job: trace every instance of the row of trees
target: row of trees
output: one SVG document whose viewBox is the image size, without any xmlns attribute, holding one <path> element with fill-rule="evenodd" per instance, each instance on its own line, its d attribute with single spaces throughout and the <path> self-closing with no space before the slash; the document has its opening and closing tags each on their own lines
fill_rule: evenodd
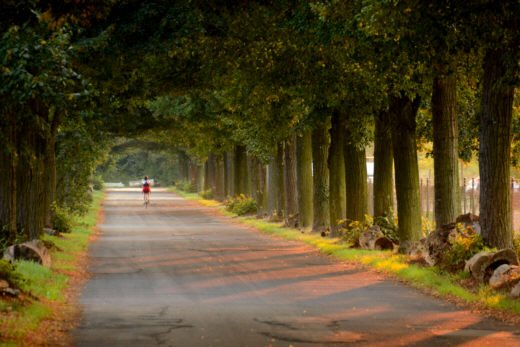
<svg viewBox="0 0 520 347">
<path fill-rule="evenodd" d="M 438 226 L 453 222 L 458 214 L 457 204 L 459 191 L 458 162 L 477 143 L 481 176 L 481 223 L 484 237 L 492 246 L 512 247 L 511 208 L 509 189 L 514 91 L 518 74 L 518 4 L 494 2 L 411 2 L 363 1 L 337 4 L 322 2 L 293 2 L 263 5 L 257 3 L 227 8 L 222 15 L 222 29 L 200 33 L 169 55 L 174 59 L 188 51 L 195 52 L 211 79 L 192 96 L 191 102 L 204 103 L 206 111 L 217 117 L 210 124 L 217 122 L 232 126 L 232 152 L 224 153 L 225 146 L 208 146 L 207 140 L 211 133 L 197 133 L 189 148 L 203 158 L 207 155 L 207 187 L 214 187 L 216 195 L 250 193 L 269 216 L 284 214 L 287 224 L 294 224 L 296 214 L 301 226 L 308 226 L 314 216 L 314 230 L 330 226 L 333 235 L 337 235 L 337 221 L 345 218 L 361 220 L 367 212 L 365 145 L 373 139 L 375 151 L 374 197 L 375 215 L 389 214 L 392 204 L 392 157 L 394 166 L 401 250 L 405 251 L 421 234 L 421 219 L 417 157 L 418 137 L 416 130 L 418 112 L 426 114 L 435 162 L 435 218 Z M 480 121 L 478 137 L 471 139 L 473 123 Z M 165 99 L 175 104 L 176 98 L 162 97 L 163 108 L 152 112 L 165 112 Z M 267 163 L 267 181 L 261 165 Z M 197 142 L 202 136 L 204 148 Z M 475 22 L 483 24 L 475 29 Z M 459 146 L 459 135 L 464 146 Z"/>
<path fill-rule="evenodd" d="M 261 215 L 284 217 L 288 225 L 312 226 L 318 231 L 328 228 L 336 236 L 338 219 L 363 219 L 367 209 L 365 148 L 373 140 L 375 161 L 374 204 L 376 215 L 391 214 L 394 168 L 401 251 L 405 251 L 419 237 L 421 228 L 417 150 L 420 141 L 432 141 L 435 164 L 436 225 L 452 222 L 457 214 L 458 157 L 467 159 L 472 150 L 478 149 L 481 177 L 481 221 L 484 238 L 494 247 L 512 246 L 509 183 L 515 87 L 518 82 L 519 6 L 518 2 L 484 1 L 397 1 L 373 0 L 341 2 L 319 1 L 203 1 L 129 0 L 120 2 L 100 1 L 93 15 L 74 16 L 75 11 L 53 3 L 44 13 L 54 20 L 39 23 L 57 23 L 56 18 L 82 18 L 75 23 L 83 28 L 74 35 L 75 58 L 65 60 L 76 74 L 53 92 L 61 102 L 47 102 L 48 115 L 71 113 L 71 103 L 85 95 L 82 78 L 91 84 L 90 104 L 81 104 L 74 115 L 93 109 L 99 114 L 86 122 L 99 131 L 141 138 L 177 149 L 184 178 L 207 177 L 201 188 L 212 189 L 217 197 L 242 193 L 252 195 L 258 202 Z M 3 71 L 2 77 L 13 86 L 3 95 L 2 105 L 30 108 L 30 96 L 15 103 L 13 91 L 21 88 Z M 2 208 L 0 224 L 13 226 L 13 209 Z M 6 148 L 21 149 L 14 137 L 5 139 Z M 17 163 L 13 151 L 4 151 L 6 163 Z M 6 199 L 12 198 L 13 187 L 0 187 Z M 11 112 L 15 120 L 21 120 L 27 111 Z M 51 119 L 39 116 L 37 124 L 52 124 Z M 10 55 L 7 45 L 1 56 Z M 46 89 L 53 85 L 43 80 Z M 48 95 L 39 90 L 33 95 Z M 62 32 L 53 28 L 52 35 Z"/>
</svg>

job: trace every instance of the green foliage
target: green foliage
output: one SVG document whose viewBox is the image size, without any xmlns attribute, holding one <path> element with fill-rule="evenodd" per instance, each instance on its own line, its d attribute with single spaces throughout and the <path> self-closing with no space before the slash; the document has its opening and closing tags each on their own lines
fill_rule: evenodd
<svg viewBox="0 0 520 347">
<path fill-rule="evenodd" d="M 187 193 L 196 193 L 197 191 L 197 186 L 189 181 L 181 181 L 176 183 L 176 187 L 180 190 Z"/>
<path fill-rule="evenodd" d="M 99 175 L 94 175 L 91 181 L 92 185 L 94 190 L 103 190 L 104 186 L 104 182 L 101 176 Z"/>
<path fill-rule="evenodd" d="M 385 236 L 391 240 L 395 243 L 399 242 L 398 228 L 397 224 L 393 221 L 391 217 L 385 216 L 376 216 L 378 217 L 374 217 L 374 225 L 378 225 Z"/>
<path fill-rule="evenodd" d="M 204 190 L 198 193 L 204 199 L 213 199 L 213 193 L 211 189 L 207 190 Z"/>
<path fill-rule="evenodd" d="M 51 208 L 51 220 L 54 228 L 57 232 L 62 233 L 70 233 L 72 229 L 73 223 L 73 219 L 70 215 L 70 212 L 66 209 L 60 207 L 54 202 Z"/>
<path fill-rule="evenodd" d="M 458 228 L 459 232 L 454 240 L 450 240 L 451 248 L 443 254 L 440 264 L 440 268 L 447 271 L 455 272 L 463 269 L 466 261 L 470 259 L 471 257 L 485 248 L 485 243 L 481 236 L 474 231 L 471 227 L 463 228 L 459 223 Z"/>
<path fill-rule="evenodd" d="M 343 235 L 343 239 L 347 242 L 353 247 L 359 247 L 359 238 L 362 232 L 374 224 L 374 219 L 369 215 L 365 215 L 364 221 L 357 221 L 348 219 L 344 220 L 339 220 L 338 223 L 340 227 L 340 231 L 341 231 Z"/>
<path fill-rule="evenodd" d="M 9 262 L 5 260 L 0 260 L 0 279 L 6 280 L 9 284 L 14 286 L 19 287 L 22 282 L 23 282 L 23 278 L 20 274 L 16 272 L 16 269 L 14 265 Z"/>
<path fill-rule="evenodd" d="M 97 169 L 97 173 L 102 176 L 104 182 L 122 182 L 126 184 L 130 181 L 141 180 L 145 175 L 154 179 L 154 186 L 166 186 L 172 184 L 177 176 L 178 169 L 176 155 L 164 147 L 168 147 L 166 142 L 160 143 L 163 140 L 159 138 L 150 138 L 150 140 L 134 140 L 133 139 L 117 139 L 110 150 L 110 157 L 101 165 Z"/>
<path fill-rule="evenodd" d="M 241 195 L 234 198 L 229 197 L 225 200 L 224 204 L 226 205 L 226 210 L 239 215 L 251 214 L 257 212 L 257 208 L 256 201 L 250 197 L 246 197 L 243 193 Z"/>
<path fill-rule="evenodd" d="M 82 122 L 78 119 L 74 124 L 68 123 L 58 132 L 56 139 L 56 145 L 57 149 L 56 154 L 57 196 L 57 202 L 59 207 L 69 211 L 74 214 L 85 214 L 92 201 L 92 197 L 89 193 L 91 179 L 94 175 L 95 169 L 104 154 L 106 142 L 102 134 L 95 133 L 93 129 L 90 129 Z"/>
<path fill-rule="evenodd" d="M 27 235 L 22 231 L 24 230 L 16 230 L 14 234 L 10 234 L 8 226 L 4 226 L 1 228 L 0 237 L 0 255 L 1 253 L 2 255 L 6 248 L 13 244 L 18 244 L 27 241 Z"/>
</svg>

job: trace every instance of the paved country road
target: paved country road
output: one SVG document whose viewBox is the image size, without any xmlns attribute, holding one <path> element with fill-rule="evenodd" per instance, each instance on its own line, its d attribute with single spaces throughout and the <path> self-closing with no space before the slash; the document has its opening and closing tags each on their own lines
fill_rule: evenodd
<svg viewBox="0 0 520 347">
<path fill-rule="evenodd" d="M 77 346 L 337 346 L 353 345 L 388 346 L 404 345 L 427 346 L 520 346 L 520 329 L 460 309 L 368 272 L 318 254 L 311 247 L 296 241 L 286 241 L 230 222 L 228 218 L 219 216 L 214 210 L 183 199 L 173 194 L 154 190 L 150 205 L 146 210 L 141 202 L 141 194 L 136 190 L 116 190 L 108 192 L 104 205 L 106 221 L 99 226 L 101 234 L 89 250 L 92 260 L 88 270 L 93 274 L 83 291 L 80 302 L 83 307 L 83 321 L 74 332 Z"/>
</svg>

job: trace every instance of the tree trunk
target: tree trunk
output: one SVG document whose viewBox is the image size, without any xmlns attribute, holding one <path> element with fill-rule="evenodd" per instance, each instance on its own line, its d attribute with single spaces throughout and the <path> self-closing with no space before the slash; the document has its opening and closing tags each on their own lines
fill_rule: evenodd
<svg viewBox="0 0 520 347">
<path fill-rule="evenodd" d="M 368 198 L 367 181 L 366 158 L 365 148 L 359 148 L 357 147 L 347 139 L 345 142 L 344 153 L 346 180 L 346 218 L 358 221 L 364 221 L 366 213 L 368 215 Z"/>
<path fill-rule="evenodd" d="M 248 178 L 247 171 L 247 160 L 246 151 L 244 146 L 237 145 L 236 147 L 235 145 L 234 156 L 234 195 L 237 196 L 242 194 L 247 195 Z"/>
<path fill-rule="evenodd" d="M 344 149 L 345 133 L 343 117 L 338 111 L 335 111 L 332 117 L 330 133 L 331 142 L 330 144 L 328 161 L 330 180 L 330 218 L 331 236 L 334 237 L 340 236 L 338 221 L 345 219 L 346 213 L 346 197 L 345 174 Z"/>
<path fill-rule="evenodd" d="M 45 211 L 45 219 L 44 226 L 48 228 L 53 228 L 52 219 L 52 204 L 56 201 L 57 197 L 56 176 L 56 161 L 55 144 L 57 129 L 57 125 L 52 131 L 49 139 L 48 140 L 44 162 L 45 166 L 46 181 L 48 186 L 48 198 L 44 207 Z"/>
<path fill-rule="evenodd" d="M 416 137 L 416 115 L 420 101 L 417 97 L 413 102 L 407 97 L 403 96 L 399 98 L 391 97 L 390 104 L 390 113 L 393 121 L 392 138 L 392 142 L 394 154 L 395 176 L 400 242 L 399 252 L 406 253 L 412 244 L 421 238 L 421 212 L 419 182 Z"/>
<path fill-rule="evenodd" d="M 41 135 L 39 129 L 29 127 L 21 133 L 25 134 L 24 139 L 24 147 L 29 151 L 19 156 L 19 163 L 17 173 L 17 204 L 18 220 L 17 222 L 19 230 L 24 230 L 25 236 L 30 240 L 39 238 L 44 227 L 46 202 L 48 198 L 48 186 L 44 172 L 45 140 Z"/>
<path fill-rule="evenodd" d="M 307 228 L 312 226 L 313 220 L 313 194 L 312 161 L 312 135 L 311 131 L 305 131 L 302 135 L 297 137 L 297 173 L 298 195 L 298 200 L 299 222 L 300 227 Z"/>
<path fill-rule="evenodd" d="M 0 229 L 7 225 L 8 239 L 13 238 L 16 232 L 17 224 L 17 203 L 16 198 L 17 194 L 16 185 L 16 173 L 17 171 L 14 151 L 18 148 L 13 117 L 11 114 L 3 113 L 2 116 L 4 119 L 0 120 L 1 130 L 5 137 L 0 149 Z"/>
<path fill-rule="evenodd" d="M 296 136 L 292 135 L 284 144 L 284 180 L 285 214 L 285 225 L 288 227 L 298 227 L 298 198 L 296 154 Z"/>
<path fill-rule="evenodd" d="M 212 193 L 215 198 L 217 194 L 217 157 L 214 153 L 209 153 L 208 155 L 208 159 L 206 164 L 207 172 L 207 177 L 205 181 L 205 190 L 211 190 Z"/>
<path fill-rule="evenodd" d="M 198 169 L 197 164 L 193 163 L 190 163 L 189 166 L 189 179 L 190 183 L 193 187 L 197 187 L 198 177 Z"/>
<path fill-rule="evenodd" d="M 437 228 L 454 222 L 457 216 L 459 200 L 458 157 L 458 122 L 456 110 L 456 77 L 453 75 L 446 77 L 436 77 L 433 82 L 432 106 L 433 141 L 434 163 L 435 216 Z"/>
<path fill-rule="evenodd" d="M 210 176 L 210 168 L 209 155 L 208 158 L 204 164 L 203 166 L 204 174 L 204 184 L 202 190 L 205 191 L 209 190 L 211 186 L 210 181 L 211 181 Z"/>
<path fill-rule="evenodd" d="M 375 115 L 374 163 L 374 173 L 373 196 L 374 216 L 391 216 L 393 208 L 393 156 L 391 136 L 391 123 L 388 112 L 384 111 Z"/>
<path fill-rule="evenodd" d="M 268 218 L 271 220 L 277 220 L 283 216 L 284 198 L 283 162 L 283 144 L 279 144 L 274 152 L 268 167 Z"/>
<path fill-rule="evenodd" d="M 507 77 L 506 64 L 503 57 L 507 53 L 503 50 L 487 50 L 484 60 L 484 70 L 481 103 L 480 134 L 479 164 L 480 176 L 480 221 L 483 238 L 493 247 L 500 249 L 513 247 L 513 238 L 511 218 L 510 170 L 512 109 L 514 96 L 514 87 L 506 84 L 503 80 Z"/>
<path fill-rule="evenodd" d="M 225 163 L 224 158 L 225 155 L 220 155 L 215 157 L 216 173 L 216 182 L 215 199 L 218 201 L 224 201 L 226 193 L 225 186 L 225 180 L 226 180 L 225 176 L 224 163 Z"/>
<path fill-rule="evenodd" d="M 260 218 L 265 216 L 265 197 L 266 179 L 266 175 L 265 168 L 257 157 L 251 157 L 251 179 L 253 187 L 252 192 L 253 199 L 256 201 L 257 209 L 257 217 Z"/>
<path fill-rule="evenodd" d="M 329 194 L 329 173 L 328 164 L 329 142 L 329 135 L 327 123 L 321 123 L 316 126 L 312 133 L 312 145 L 313 167 L 313 231 L 321 233 L 327 229 L 330 225 Z"/>
<path fill-rule="evenodd" d="M 223 165 L 224 165 L 225 187 L 225 194 L 230 197 L 234 196 L 233 181 L 233 166 L 232 153 L 228 151 L 224 155 L 224 161 Z"/>
<path fill-rule="evenodd" d="M 200 191 L 204 190 L 205 182 L 205 165 L 203 164 L 198 164 L 197 167 L 197 192 L 202 192 Z"/>
<path fill-rule="evenodd" d="M 178 155 L 179 175 L 181 181 L 186 181 L 190 180 L 190 171 L 189 160 L 187 156 L 184 152 L 179 152 Z"/>
</svg>

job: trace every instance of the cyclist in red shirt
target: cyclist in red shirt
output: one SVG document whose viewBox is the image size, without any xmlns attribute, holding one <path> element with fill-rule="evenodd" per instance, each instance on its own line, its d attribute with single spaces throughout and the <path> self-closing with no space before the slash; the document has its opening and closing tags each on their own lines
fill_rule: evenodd
<svg viewBox="0 0 520 347">
<path fill-rule="evenodd" d="M 146 205 L 149 203 L 150 195 L 150 181 L 149 181 L 147 176 L 145 176 L 142 183 L 142 188 L 144 204 Z"/>
</svg>

